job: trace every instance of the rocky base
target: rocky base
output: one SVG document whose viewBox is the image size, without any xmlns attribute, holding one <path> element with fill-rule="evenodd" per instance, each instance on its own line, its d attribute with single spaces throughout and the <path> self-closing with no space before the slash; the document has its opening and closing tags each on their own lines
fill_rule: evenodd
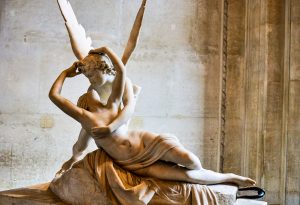
<svg viewBox="0 0 300 205">
<path fill-rule="evenodd" d="M 66 205 L 68 204 L 62 202 L 59 198 L 54 195 L 50 189 L 48 189 L 50 183 L 45 183 L 47 184 L 42 184 L 18 189 L 14 189 L 0 192 L 0 204 L 3 205 Z"/>
<path fill-rule="evenodd" d="M 68 205 L 63 202 L 57 197 L 49 190 L 49 183 L 45 183 L 47 184 L 42 184 L 24 188 L 9 190 L 0 192 L 0 204 L 3 205 Z M 267 205 L 267 203 L 262 201 L 249 200 L 241 199 L 236 200 L 237 187 L 230 185 L 211 185 L 210 188 L 217 194 L 219 201 L 220 205 Z"/>
</svg>

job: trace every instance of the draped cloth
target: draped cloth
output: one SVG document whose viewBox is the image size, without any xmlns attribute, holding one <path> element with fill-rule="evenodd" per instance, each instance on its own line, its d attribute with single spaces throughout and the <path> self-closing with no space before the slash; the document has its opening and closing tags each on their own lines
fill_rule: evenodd
<svg viewBox="0 0 300 205">
<path fill-rule="evenodd" d="M 217 199 L 213 191 L 204 185 L 184 183 L 184 182 L 167 181 L 151 178 L 141 177 L 127 170 L 133 170 L 145 167 L 150 165 L 160 158 L 158 157 L 174 147 L 180 144 L 171 137 L 159 138 L 155 140 L 135 157 L 130 160 L 114 162 L 101 148 L 88 154 L 85 158 L 75 165 L 71 170 L 67 172 L 60 178 L 54 179 L 50 187 L 54 193 L 64 201 L 71 204 L 89 205 L 96 204 L 106 205 L 110 204 L 115 205 L 169 205 L 173 204 L 182 205 L 218 205 Z"/>
<path fill-rule="evenodd" d="M 115 160 L 116 163 L 122 166 L 122 168 L 126 169 L 127 170 L 135 170 L 143 168 L 148 166 L 154 163 L 160 159 L 164 154 L 173 148 L 176 147 L 182 146 L 179 141 L 177 137 L 171 134 L 164 134 L 162 135 L 158 135 L 148 146 L 141 150 L 140 151 L 137 155 L 127 160 Z"/>
</svg>

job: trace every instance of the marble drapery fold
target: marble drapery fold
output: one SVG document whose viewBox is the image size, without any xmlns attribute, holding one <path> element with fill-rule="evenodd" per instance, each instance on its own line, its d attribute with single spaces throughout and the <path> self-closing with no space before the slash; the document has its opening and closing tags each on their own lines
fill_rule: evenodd
<svg viewBox="0 0 300 205">
<path fill-rule="evenodd" d="M 123 168 L 127 170 L 135 170 L 143 168 L 148 166 L 154 163 L 160 159 L 161 159 L 164 154 L 173 148 L 176 147 L 182 146 L 177 137 L 171 134 L 167 134 L 158 135 L 148 146 L 144 148 L 139 150 L 139 153 L 135 156 L 127 160 L 115 160 L 115 162 L 121 166 Z"/>
<path fill-rule="evenodd" d="M 95 151 L 90 153 L 82 160 L 72 167 L 73 168 L 60 177 L 53 180 L 50 186 L 52 191 L 65 202 L 72 204 L 78 204 L 83 205 L 87 204 L 91 205 L 95 204 L 102 205 L 141 205 L 147 204 L 152 205 L 166 204 L 195 205 L 217 205 L 218 203 L 214 192 L 204 185 L 184 183 L 180 182 L 166 181 L 150 178 L 140 177 L 122 168 L 111 159 L 101 148 Z"/>
</svg>

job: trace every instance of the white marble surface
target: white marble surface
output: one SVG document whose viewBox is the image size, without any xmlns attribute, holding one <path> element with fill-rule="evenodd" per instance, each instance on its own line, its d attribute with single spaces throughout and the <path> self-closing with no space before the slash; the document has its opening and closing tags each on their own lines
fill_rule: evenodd
<svg viewBox="0 0 300 205">
<path fill-rule="evenodd" d="M 0 192 L 0 205 L 8 205 L 12 204 L 17 205 L 67 205 L 62 202 L 50 191 L 48 189 L 49 184 L 47 182 L 46 184 L 42 184 L 29 187 L 11 190 L 3 191 L 5 192 Z M 235 186 L 225 185 L 213 185 L 209 186 L 219 196 L 220 205 L 246 205 L 245 200 L 237 200 L 242 203 L 236 204 L 234 199 L 236 195 L 237 189 Z M 266 205 L 263 203 L 254 203 L 253 204 L 251 200 L 251 204 L 246 204 L 249 205 Z"/>
<path fill-rule="evenodd" d="M 234 205 L 267 205 L 267 202 L 263 201 L 254 200 L 246 199 L 238 199 Z"/>
</svg>

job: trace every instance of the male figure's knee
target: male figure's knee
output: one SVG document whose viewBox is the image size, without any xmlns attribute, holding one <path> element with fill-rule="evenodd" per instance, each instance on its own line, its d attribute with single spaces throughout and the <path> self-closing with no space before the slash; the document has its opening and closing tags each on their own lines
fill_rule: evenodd
<svg viewBox="0 0 300 205">
<path fill-rule="evenodd" d="M 178 142 L 179 142 L 179 140 L 176 136 L 176 135 L 169 133 L 163 133 L 158 136 L 160 136 L 164 138 L 170 138 Z"/>
<path fill-rule="evenodd" d="M 183 154 L 183 157 L 186 164 L 186 167 L 190 169 L 202 169 L 201 163 L 198 157 L 194 155 L 194 154 L 190 152 L 187 152 Z"/>
</svg>

